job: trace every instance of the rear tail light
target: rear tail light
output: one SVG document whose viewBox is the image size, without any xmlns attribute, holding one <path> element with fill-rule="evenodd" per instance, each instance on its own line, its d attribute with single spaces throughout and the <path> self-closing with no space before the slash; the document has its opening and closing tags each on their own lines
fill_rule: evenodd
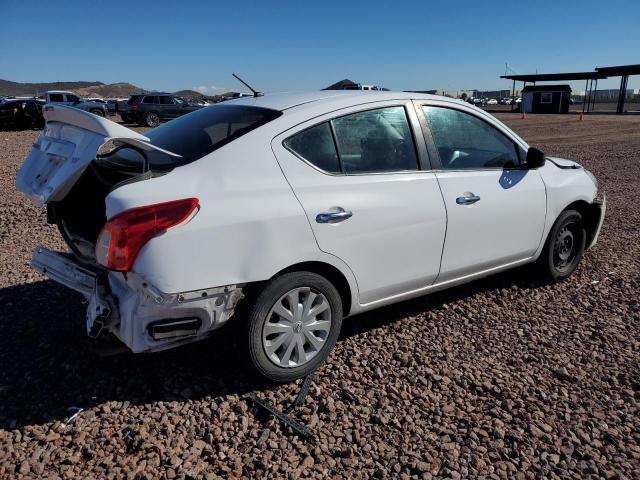
<svg viewBox="0 0 640 480">
<path fill-rule="evenodd" d="M 136 98 L 133 98 L 130 103 L 132 111 L 137 111 L 138 107 L 138 104 L 139 100 L 136 96 Z"/>
<path fill-rule="evenodd" d="M 99 263 L 109 269 L 119 271 L 130 271 L 142 247 L 151 239 L 163 233 L 168 229 L 181 223 L 191 216 L 198 205 L 198 198 L 189 198 L 131 209 L 116 215 L 105 224 L 98 238 L 96 246 L 96 258 Z"/>
</svg>

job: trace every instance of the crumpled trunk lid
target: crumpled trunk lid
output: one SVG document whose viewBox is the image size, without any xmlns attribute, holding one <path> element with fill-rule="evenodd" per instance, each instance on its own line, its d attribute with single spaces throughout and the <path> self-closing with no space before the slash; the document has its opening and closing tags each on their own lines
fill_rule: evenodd
<svg viewBox="0 0 640 480">
<path fill-rule="evenodd" d="M 155 149 L 149 142 L 147 137 L 104 118 L 75 108 L 62 105 L 46 105 L 43 109 L 43 115 L 46 121 L 46 127 L 34 145 L 30 153 L 18 172 L 16 179 L 17 188 L 26 195 L 38 206 L 42 206 L 51 201 L 59 201 L 65 197 L 91 161 L 95 158 L 100 146 L 112 139 L 116 143 L 134 143 L 138 148 Z"/>
</svg>

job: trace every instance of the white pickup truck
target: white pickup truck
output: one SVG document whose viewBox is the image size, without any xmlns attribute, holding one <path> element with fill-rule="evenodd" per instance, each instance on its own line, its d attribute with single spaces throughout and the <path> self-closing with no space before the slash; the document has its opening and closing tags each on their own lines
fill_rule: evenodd
<svg viewBox="0 0 640 480">
<path fill-rule="evenodd" d="M 108 112 L 106 103 L 93 100 L 86 100 L 71 92 L 65 91 L 48 91 L 45 95 L 46 102 L 51 103 L 62 104 L 90 112 L 99 116 L 105 117 Z"/>
</svg>

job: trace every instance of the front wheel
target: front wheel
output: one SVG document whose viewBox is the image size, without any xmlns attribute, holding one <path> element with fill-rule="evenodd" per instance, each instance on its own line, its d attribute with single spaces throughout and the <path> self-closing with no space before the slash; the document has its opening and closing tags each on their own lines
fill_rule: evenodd
<svg viewBox="0 0 640 480">
<path fill-rule="evenodd" d="M 99 109 L 91 109 L 90 112 L 98 116 L 103 117 L 105 116 L 103 111 Z"/>
<path fill-rule="evenodd" d="M 266 379 L 277 382 L 288 382 L 304 377 L 313 371 L 325 361 L 334 345 L 340 332 L 342 321 L 342 304 L 338 291 L 326 278 L 311 272 L 293 272 L 282 275 L 268 282 L 249 306 L 246 338 L 251 362 L 257 373 Z"/>
<path fill-rule="evenodd" d="M 550 232 L 544 249 L 538 261 L 541 273 L 553 281 L 560 281 L 566 279 L 576 270 L 584 252 L 586 241 L 586 235 L 582 215 L 576 210 L 566 210 L 560 214 Z"/>
</svg>

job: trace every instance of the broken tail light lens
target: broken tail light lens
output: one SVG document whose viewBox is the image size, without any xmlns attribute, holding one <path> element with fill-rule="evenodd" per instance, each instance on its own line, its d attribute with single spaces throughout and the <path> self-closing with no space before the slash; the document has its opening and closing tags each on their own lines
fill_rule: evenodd
<svg viewBox="0 0 640 480">
<path fill-rule="evenodd" d="M 109 269 L 119 271 L 130 271 L 142 247 L 151 239 L 163 233 L 168 229 L 183 222 L 191 216 L 198 206 L 198 198 L 189 198 L 130 209 L 115 216 L 105 224 L 98 238 L 96 245 L 96 258 L 99 263 Z"/>
</svg>

